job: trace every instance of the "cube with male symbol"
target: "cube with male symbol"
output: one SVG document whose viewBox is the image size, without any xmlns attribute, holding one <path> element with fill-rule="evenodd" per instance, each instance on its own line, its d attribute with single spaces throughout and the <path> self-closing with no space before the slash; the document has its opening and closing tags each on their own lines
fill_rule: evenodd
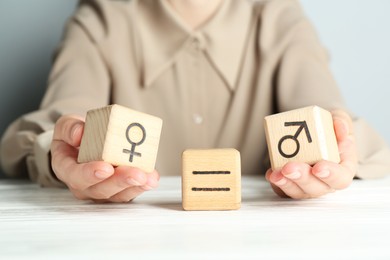
<svg viewBox="0 0 390 260">
<path fill-rule="evenodd" d="M 326 160 L 339 163 L 340 159 L 337 142 L 334 130 L 332 116 L 330 112 L 317 106 L 310 106 L 299 109 L 289 111 L 265 117 L 264 122 L 265 130 L 271 165 L 273 170 L 283 167 L 286 163 L 291 161 L 304 162 L 313 165 L 322 160 Z"/>
</svg>

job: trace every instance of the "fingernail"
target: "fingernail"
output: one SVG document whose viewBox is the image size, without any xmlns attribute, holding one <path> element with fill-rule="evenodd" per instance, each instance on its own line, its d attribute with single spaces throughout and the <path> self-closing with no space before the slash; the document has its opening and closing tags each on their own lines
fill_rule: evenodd
<svg viewBox="0 0 390 260">
<path fill-rule="evenodd" d="M 287 183 L 287 179 L 285 178 L 283 178 L 278 181 L 274 182 L 274 184 L 278 186 L 282 186 L 286 184 Z"/>
<path fill-rule="evenodd" d="M 126 181 L 129 185 L 138 186 L 142 185 L 137 181 L 132 178 L 128 178 Z"/>
<path fill-rule="evenodd" d="M 74 125 L 71 130 L 71 136 L 74 137 L 79 130 L 80 132 L 80 130 L 82 126 L 80 123 L 78 123 Z"/>
<path fill-rule="evenodd" d="M 153 178 L 150 178 L 147 183 L 147 187 L 148 186 L 152 188 L 154 188 L 158 187 L 158 181 Z"/>
<path fill-rule="evenodd" d="M 144 185 L 143 188 L 145 190 L 151 190 L 154 188 L 148 185 Z"/>
<path fill-rule="evenodd" d="M 103 171 L 96 171 L 95 174 L 96 177 L 100 179 L 105 179 L 110 176 L 111 176 L 111 173 Z"/>
<path fill-rule="evenodd" d="M 301 173 L 297 171 L 287 174 L 283 175 L 286 177 L 293 180 L 297 179 L 301 177 Z"/>
<path fill-rule="evenodd" d="M 330 171 L 328 170 L 324 170 L 322 171 L 317 173 L 316 176 L 320 178 L 326 178 L 330 175 Z"/>
<path fill-rule="evenodd" d="M 347 134 L 349 131 L 349 127 L 348 123 L 344 120 L 343 119 L 339 119 L 338 118 L 339 122 L 341 122 L 343 129 Z"/>
</svg>

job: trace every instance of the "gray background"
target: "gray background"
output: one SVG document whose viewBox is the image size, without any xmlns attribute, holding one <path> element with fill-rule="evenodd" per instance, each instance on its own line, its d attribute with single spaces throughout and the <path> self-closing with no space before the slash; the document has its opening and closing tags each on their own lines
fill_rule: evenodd
<svg viewBox="0 0 390 260">
<path fill-rule="evenodd" d="M 343 93 L 349 107 L 354 113 L 367 119 L 386 139 L 390 144 L 390 125 L 387 121 L 390 115 L 388 105 L 390 94 L 390 27 L 390 16 L 386 14 L 390 7 L 390 1 L 386 0 L 321 0 L 301 0 L 306 12 L 316 27 L 323 43 L 329 50 L 331 57 L 331 67 Z M 64 24 L 75 8 L 77 0 L 40 0 L 28 1 L 0 0 L 0 132 L 1 136 L 8 125 L 19 116 L 30 111 L 37 109 L 46 87 L 46 82 L 50 67 L 52 53 L 60 39 Z"/>
</svg>

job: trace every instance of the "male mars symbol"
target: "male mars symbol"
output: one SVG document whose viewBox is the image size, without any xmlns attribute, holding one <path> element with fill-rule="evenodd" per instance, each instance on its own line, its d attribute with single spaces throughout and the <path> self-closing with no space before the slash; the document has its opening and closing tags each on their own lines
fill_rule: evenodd
<svg viewBox="0 0 390 260">
<path fill-rule="evenodd" d="M 265 117 L 264 122 L 267 141 L 272 170 L 283 167 L 286 163 L 292 161 L 305 162 L 311 165 L 322 160 L 327 160 L 339 163 L 340 161 L 336 137 L 334 132 L 332 115 L 328 111 L 316 106 L 312 106 L 273 115 Z"/>
<path fill-rule="evenodd" d="M 311 144 L 312 140 L 306 121 L 300 121 L 298 122 L 288 122 L 284 123 L 284 126 L 288 127 L 289 126 L 299 126 L 298 130 L 296 132 L 294 135 L 286 135 L 281 138 L 278 144 L 278 150 L 281 155 L 286 158 L 292 158 L 298 154 L 300 149 L 300 142 L 299 144 L 298 138 L 302 130 L 304 129 L 307 137 L 308 142 Z M 291 153 L 287 153 L 283 151 L 283 144 L 284 142 L 289 140 L 290 139 L 294 142 L 296 147 L 294 151 Z"/>
</svg>

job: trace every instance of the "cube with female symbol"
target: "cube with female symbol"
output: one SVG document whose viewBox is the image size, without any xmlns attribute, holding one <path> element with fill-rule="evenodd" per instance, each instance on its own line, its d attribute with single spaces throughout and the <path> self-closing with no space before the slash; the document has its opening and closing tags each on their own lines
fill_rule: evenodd
<svg viewBox="0 0 390 260">
<path fill-rule="evenodd" d="M 147 172 L 151 172 L 154 170 L 162 127 L 162 121 L 160 118 L 133 110 L 119 105 L 111 105 L 106 107 L 95 109 L 88 111 L 78 157 L 78 162 L 81 163 L 92 161 L 105 161 L 110 163 L 115 166 L 124 165 L 137 167 Z"/>
</svg>

